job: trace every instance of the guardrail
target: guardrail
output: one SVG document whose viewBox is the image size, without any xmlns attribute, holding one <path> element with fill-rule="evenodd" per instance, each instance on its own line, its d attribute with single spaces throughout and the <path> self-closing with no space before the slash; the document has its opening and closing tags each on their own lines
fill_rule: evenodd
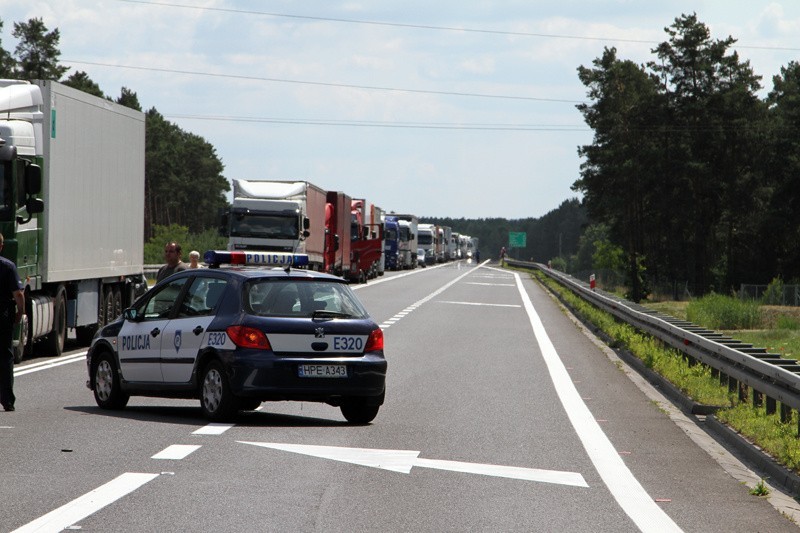
<svg viewBox="0 0 800 533">
<path fill-rule="evenodd" d="M 507 265 L 520 268 L 537 269 L 569 289 L 580 297 L 621 320 L 651 335 L 678 350 L 688 357 L 710 367 L 719 374 L 720 382 L 727 383 L 729 390 L 738 393 L 740 401 L 749 401 L 748 387 L 752 392 L 753 405 L 760 406 L 766 404 L 766 411 L 771 414 L 777 411 L 777 402 L 780 402 L 781 419 L 785 422 L 790 419 L 791 409 L 800 410 L 800 365 L 796 360 L 782 359 L 779 354 L 767 353 L 766 349 L 754 347 L 718 333 L 655 311 L 600 290 L 594 290 L 587 284 L 541 264 L 507 259 Z M 800 435 L 800 420 L 798 431 Z"/>
</svg>

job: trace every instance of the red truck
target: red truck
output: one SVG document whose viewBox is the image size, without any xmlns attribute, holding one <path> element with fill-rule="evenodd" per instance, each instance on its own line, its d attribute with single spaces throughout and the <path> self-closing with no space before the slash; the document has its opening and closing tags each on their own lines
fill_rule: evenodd
<svg viewBox="0 0 800 533">
<path fill-rule="evenodd" d="M 343 192 L 335 191 L 328 191 L 326 195 L 325 234 L 325 271 L 335 275 L 349 278 L 351 274 L 351 227 L 350 223 L 351 211 L 351 198 Z"/>
<path fill-rule="evenodd" d="M 366 283 L 368 279 L 375 278 L 379 274 L 384 243 L 382 222 L 373 220 L 375 208 L 364 199 L 353 199 L 351 203 L 351 268 L 349 278 L 360 283 Z"/>
</svg>

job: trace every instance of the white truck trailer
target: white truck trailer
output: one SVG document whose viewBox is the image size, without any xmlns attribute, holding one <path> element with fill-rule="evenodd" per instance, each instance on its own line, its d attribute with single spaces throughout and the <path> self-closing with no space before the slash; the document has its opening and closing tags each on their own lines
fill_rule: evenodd
<svg viewBox="0 0 800 533">
<path fill-rule="evenodd" d="M 3 194 L 0 209 L 0 228 L 5 238 L 4 255 L 16 263 L 20 277 L 25 283 L 26 314 L 16 330 L 14 344 L 16 361 L 33 352 L 43 355 L 61 355 L 68 328 L 74 328 L 79 342 L 88 342 L 99 327 L 112 320 L 147 288 L 143 272 L 145 163 L 145 114 L 52 81 L 0 80 L 0 174 Z"/>
</svg>

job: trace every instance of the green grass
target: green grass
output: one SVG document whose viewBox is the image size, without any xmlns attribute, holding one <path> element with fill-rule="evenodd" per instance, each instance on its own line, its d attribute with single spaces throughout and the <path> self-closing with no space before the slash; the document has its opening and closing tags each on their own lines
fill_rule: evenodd
<svg viewBox="0 0 800 533">
<path fill-rule="evenodd" d="M 759 304 L 753 301 L 743 301 L 730 296 L 726 296 L 713 293 L 702 298 L 691 301 L 686 308 L 687 319 L 694 323 L 713 330 L 755 329 L 762 324 L 762 319 Z"/>
<path fill-rule="evenodd" d="M 611 315 L 594 307 L 540 272 L 535 272 L 533 276 L 560 296 L 578 315 L 591 322 L 611 338 L 612 347 L 626 349 L 696 402 L 720 407 L 716 415 L 719 419 L 759 446 L 781 463 L 792 470 L 800 472 L 800 440 L 798 436 L 798 412 L 792 411 L 789 421 L 781 422 L 779 414 L 767 414 L 764 406 L 752 407 L 752 400 L 740 403 L 737 394 L 729 392 L 727 383 L 721 384 L 718 377 L 712 375 L 711 369 L 700 364 L 690 365 L 681 353 L 658 340 L 628 325 L 615 321 Z M 757 345 L 765 345 L 776 353 L 800 355 L 800 332 L 792 329 L 780 329 L 761 331 L 731 331 L 740 340 Z M 681 304 L 659 303 L 648 306 L 680 319 L 681 309 L 689 307 Z M 756 486 L 756 495 L 762 495 L 761 489 Z M 749 309 L 745 314 L 750 315 Z"/>
</svg>

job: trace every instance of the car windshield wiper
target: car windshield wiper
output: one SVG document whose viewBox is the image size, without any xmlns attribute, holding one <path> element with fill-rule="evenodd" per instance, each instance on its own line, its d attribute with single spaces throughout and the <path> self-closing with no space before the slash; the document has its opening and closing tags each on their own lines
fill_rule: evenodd
<svg viewBox="0 0 800 533">
<path fill-rule="evenodd" d="M 317 318 L 351 318 L 352 315 L 345 313 L 332 311 L 322 310 L 317 310 L 313 312 L 312 318 L 316 319 Z"/>
</svg>

